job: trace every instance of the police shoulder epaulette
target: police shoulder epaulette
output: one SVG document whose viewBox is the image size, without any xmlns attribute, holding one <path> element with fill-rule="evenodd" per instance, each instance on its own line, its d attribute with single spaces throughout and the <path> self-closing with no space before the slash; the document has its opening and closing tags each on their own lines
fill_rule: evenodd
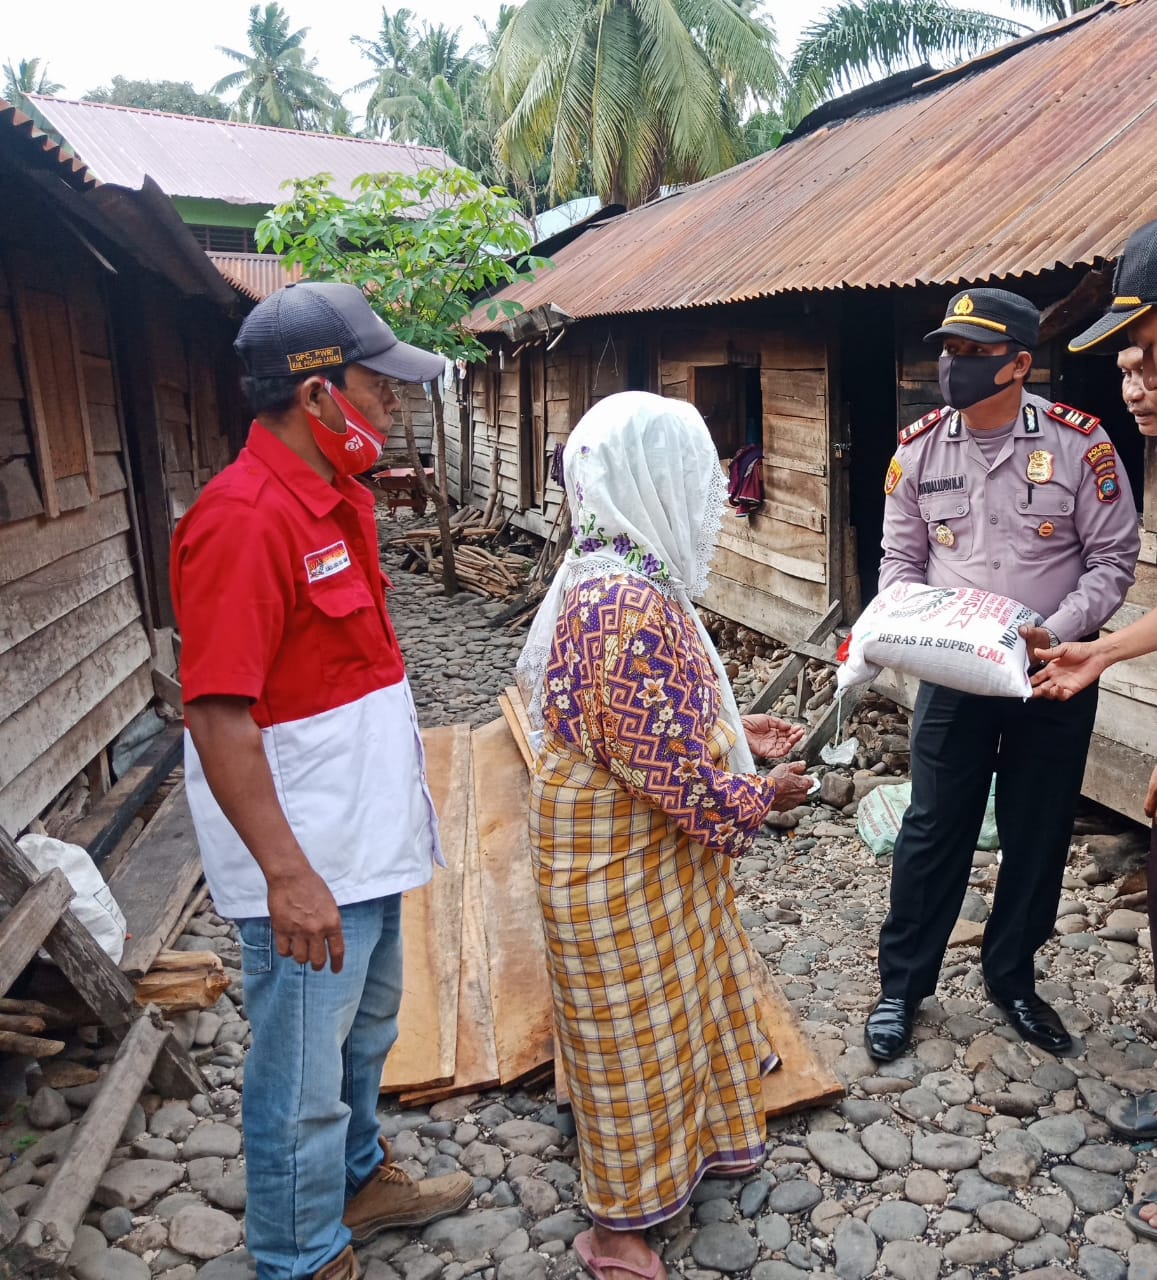
<svg viewBox="0 0 1157 1280">
<path fill-rule="evenodd" d="M 1061 423 L 1086 435 L 1090 435 L 1095 429 L 1101 425 L 1101 420 L 1097 417 L 1058 402 L 1051 405 L 1047 410 L 1048 416 Z"/>
<path fill-rule="evenodd" d="M 898 437 L 900 446 L 905 445 L 922 435 L 940 422 L 949 411 L 948 407 L 943 407 L 927 414 L 901 430 Z"/>
</svg>

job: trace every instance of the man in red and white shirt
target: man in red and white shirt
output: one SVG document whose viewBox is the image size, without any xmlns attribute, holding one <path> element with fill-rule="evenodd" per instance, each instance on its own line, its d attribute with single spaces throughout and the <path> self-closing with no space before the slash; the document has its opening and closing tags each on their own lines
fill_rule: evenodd
<svg viewBox="0 0 1157 1280">
<path fill-rule="evenodd" d="M 401 987 L 400 894 L 426 883 L 442 860 L 414 706 L 385 598 L 371 494 L 352 477 L 376 462 L 398 404 L 392 382 L 427 382 L 442 375 L 444 358 L 400 342 L 352 285 L 297 283 L 265 299 L 245 320 L 236 344 L 255 421 L 239 458 L 210 483 L 176 530 L 171 585 L 181 631 L 187 789 L 208 883 L 218 910 L 236 921 L 242 944 L 245 1001 L 253 1038 L 246 1065 L 243 1115 L 248 1177 L 247 1241 L 262 1280 L 348 1280 L 359 1275 L 352 1245 L 382 1228 L 416 1225 L 461 1210 L 472 1196 L 473 1180 L 464 1172 L 415 1182 L 384 1157 L 376 1110 L 383 1063 L 396 1036 Z"/>
</svg>

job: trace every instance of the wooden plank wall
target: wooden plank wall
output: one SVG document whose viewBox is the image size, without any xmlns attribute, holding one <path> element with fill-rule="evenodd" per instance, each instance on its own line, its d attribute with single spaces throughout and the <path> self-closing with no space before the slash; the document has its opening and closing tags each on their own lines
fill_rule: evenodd
<svg viewBox="0 0 1157 1280">
<path fill-rule="evenodd" d="M 97 492 L 92 492 L 84 476 L 61 477 L 56 484 L 60 511 L 56 517 L 45 516 L 27 382 L 28 352 L 17 339 L 16 303 L 8 272 L 0 271 L 0 477 L 0 683 L 0 826 L 20 831 L 151 700 L 150 647 L 134 577 L 134 558 L 108 328 L 100 287 L 100 268 L 53 220 L 44 215 L 17 229 L 10 224 L 14 204 L 8 203 L 0 231 L 18 235 L 22 249 L 42 248 L 44 260 L 38 284 L 60 287 L 70 310 L 81 374 L 82 408 L 90 429 Z"/>
<path fill-rule="evenodd" d="M 662 334 L 659 367 L 661 394 L 690 399 L 694 367 L 728 364 L 740 351 L 745 361 L 758 354 L 763 403 L 765 506 L 759 514 L 741 521 L 728 509 L 712 569 L 708 607 L 747 626 L 780 638 L 795 639 L 806 633 L 829 603 L 828 564 L 828 368 L 825 344 L 819 336 L 808 337 L 797 324 L 790 329 L 728 330 L 717 327 L 700 330 L 672 330 Z"/>
</svg>

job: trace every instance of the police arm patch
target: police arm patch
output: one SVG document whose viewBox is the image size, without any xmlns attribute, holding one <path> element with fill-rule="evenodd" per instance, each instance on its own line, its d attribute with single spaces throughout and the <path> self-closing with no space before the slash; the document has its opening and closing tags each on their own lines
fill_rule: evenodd
<svg viewBox="0 0 1157 1280">
<path fill-rule="evenodd" d="M 1105 439 L 1094 444 L 1085 452 L 1084 459 L 1094 472 L 1098 501 L 1105 503 L 1113 503 L 1120 497 L 1120 486 L 1117 474 L 1117 461 L 1114 446 Z"/>
<path fill-rule="evenodd" d="M 885 495 L 889 497 L 895 492 L 903 476 L 903 469 L 898 459 L 894 456 L 889 465 L 886 475 L 884 486 Z"/>
</svg>

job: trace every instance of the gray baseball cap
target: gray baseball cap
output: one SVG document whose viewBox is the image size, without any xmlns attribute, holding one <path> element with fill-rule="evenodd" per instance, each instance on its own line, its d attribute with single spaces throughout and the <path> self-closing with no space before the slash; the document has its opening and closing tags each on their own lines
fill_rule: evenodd
<svg viewBox="0 0 1157 1280">
<path fill-rule="evenodd" d="M 359 289 L 349 284 L 300 282 L 283 287 L 258 304 L 244 321 L 233 347 L 252 377 L 277 377 L 325 370 L 356 363 L 403 382 L 422 383 L 440 379 L 447 365 L 444 357 L 398 340 L 389 325 L 377 316 Z"/>
</svg>

